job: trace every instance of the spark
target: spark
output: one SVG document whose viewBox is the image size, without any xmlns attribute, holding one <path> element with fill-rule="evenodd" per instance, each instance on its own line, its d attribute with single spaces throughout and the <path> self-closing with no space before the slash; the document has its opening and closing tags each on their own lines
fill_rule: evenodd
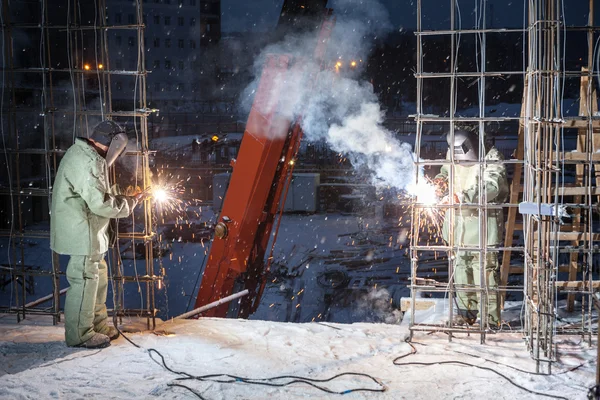
<svg viewBox="0 0 600 400">
<path fill-rule="evenodd" d="M 425 180 L 421 180 L 420 182 L 409 185 L 407 189 L 408 193 L 412 196 L 416 197 L 416 201 L 418 204 L 429 205 L 433 205 L 438 203 L 440 199 L 438 197 L 436 193 L 436 187 L 431 183 Z"/>
</svg>

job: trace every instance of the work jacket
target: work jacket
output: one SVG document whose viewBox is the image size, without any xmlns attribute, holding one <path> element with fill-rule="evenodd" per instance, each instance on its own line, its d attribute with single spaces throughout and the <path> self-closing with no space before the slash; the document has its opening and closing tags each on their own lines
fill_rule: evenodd
<svg viewBox="0 0 600 400">
<path fill-rule="evenodd" d="M 131 214 L 137 202 L 134 197 L 129 197 L 111 194 L 106 161 L 85 139 L 77 138 L 75 144 L 68 149 L 61 162 L 57 172 L 52 191 L 51 224 L 51 232 L 50 245 L 51 249 L 60 254 L 77 255 L 96 255 L 105 253 L 109 246 L 109 237 L 108 232 L 110 219 L 125 217 Z"/>
<path fill-rule="evenodd" d="M 457 164 L 454 168 L 453 184 L 452 193 L 457 194 L 461 201 L 460 207 L 455 209 L 454 216 L 454 246 L 479 246 L 479 238 L 480 226 L 483 227 L 483 218 L 486 218 L 487 226 L 487 234 L 482 243 L 483 245 L 492 246 L 500 244 L 504 238 L 504 217 L 502 209 L 487 209 L 487 216 L 483 207 L 480 221 L 477 207 L 467 205 L 468 203 L 479 204 L 496 204 L 505 202 L 508 195 L 508 186 L 505 166 L 501 164 L 489 164 L 483 167 L 482 188 L 485 194 L 481 197 L 479 191 L 479 183 L 480 165 L 465 166 Z M 447 208 L 442 231 L 443 239 L 450 244 L 450 236 L 451 210 Z M 485 161 L 498 161 L 503 160 L 502 154 L 493 146 L 486 154 Z M 436 177 L 448 180 L 449 176 L 450 165 L 443 165 L 440 172 Z"/>
</svg>

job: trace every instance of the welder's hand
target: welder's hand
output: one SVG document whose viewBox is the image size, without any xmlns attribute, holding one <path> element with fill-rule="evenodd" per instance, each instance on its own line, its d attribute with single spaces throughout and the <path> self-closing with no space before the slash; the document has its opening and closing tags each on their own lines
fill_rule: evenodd
<svg viewBox="0 0 600 400">
<path fill-rule="evenodd" d="M 151 196 L 151 188 L 149 187 L 144 190 L 145 191 L 140 192 L 135 195 L 134 196 L 137 202 L 140 203 L 145 200 Z"/>
<path fill-rule="evenodd" d="M 447 190 L 447 182 L 445 179 L 441 178 L 437 178 L 432 181 L 432 182 L 435 188 L 436 195 L 439 199 L 443 197 Z"/>
<path fill-rule="evenodd" d="M 140 186 L 129 185 L 125 190 L 123 193 L 124 195 L 129 196 L 135 196 L 138 194 L 142 192 L 142 190 Z"/>
<path fill-rule="evenodd" d="M 456 193 L 452 195 L 453 201 L 454 199 L 454 204 L 458 204 L 462 203 L 462 196 Z M 449 195 L 442 197 L 441 203 L 442 205 L 446 205 L 450 204 L 450 199 L 451 199 L 450 195 Z"/>
</svg>

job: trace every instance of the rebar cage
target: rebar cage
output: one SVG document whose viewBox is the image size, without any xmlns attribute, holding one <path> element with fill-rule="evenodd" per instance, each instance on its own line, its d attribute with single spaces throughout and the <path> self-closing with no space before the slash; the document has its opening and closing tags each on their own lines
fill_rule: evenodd
<svg viewBox="0 0 600 400">
<path fill-rule="evenodd" d="M 594 5 L 590 0 L 587 21 L 568 21 L 563 0 L 525 0 L 504 5 L 512 15 L 524 15 L 511 26 L 497 27 L 492 5 L 484 0 L 472 2 L 451 0 L 444 5 L 434 4 L 447 10 L 449 18 L 443 27 L 426 13 L 435 7 L 431 0 L 418 0 L 417 5 L 417 68 L 416 141 L 416 180 L 431 179 L 442 164 L 448 167 L 448 204 L 424 204 L 415 196 L 412 218 L 411 260 L 412 264 L 410 322 L 411 335 L 418 331 L 446 331 L 450 340 L 455 332 L 479 333 L 482 343 L 492 331 L 482 316 L 487 315 L 487 298 L 495 292 L 500 296 L 523 300 L 520 324 L 510 330 L 522 332 L 539 370 L 551 371 L 551 363 L 556 360 L 554 336 L 559 333 L 583 334 L 590 342 L 593 328 L 591 295 L 597 288 L 595 235 L 600 177 L 595 165 L 600 159 L 595 153 L 599 150 L 596 84 L 598 78 L 598 29 L 594 25 Z M 510 191 L 506 202 L 490 201 L 481 195 L 473 204 L 454 201 L 456 168 L 477 168 L 481 178 L 494 163 L 505 165 Z M 514 126 L 513 152 L 504 154 L 504 161 L 490 162 L 480 150 L 478 161 L 467 163 L 454 159 L 454 135 L 457 128 L 477 131 L 480 149 L 489 149 L 502 126 Z M 448 153 L 426 158 L 421 156 L 421 144 L 431 123 L 446 123 L 450 144 Z M 456 296 L 462 292 L 477 293 L 480 324 L 466 327 L 455 324 Z M 455 220 L 466 208 L 477 214 L 479 229 L 479 245 L 455 243 Z M 455 281 L 456 258 L 462 251 L 479 255 L 478 284 L 457 285 Z M 422 296 L 444 297 L 444 321 L 416 321 L 417 303 Z M 488 215 L 501 209 L 505 216 L 506 235 L 501 244 L 488 245 Z M 560 300 L 566 303 L 567 313 L 577 304 L 581 311 L 580 324 L 556 324 Z M 498 286 L 495 290 L 486 284 L 485 261 L 491 255 L 498 258 Z M 450 220 L 448 242 L 442 240 L 440 232 L 440 213 Z M 585 52 L 577 47 L 567 48 L 567 43 L 584 37 L 588 43 Z M 517 210 L 521 201 L 533 204 L 535 211 L 521 215 Z M 548 215 L 542 212 L 543 204 L 556 211 Z M 517 108 L 500 102 L 502 95 L 507 103 L 522 103 Z M 571 215 L 570 219 L 557 212 L 566 208 Z M 484 182 L 480 177 L 478 192 L 484 193 Z M 512 40 L 513 46 L 501 45 Z M 446 97 L 439 102 L 440 92 Z M 515 49 L 522 50 L 522 58 Z"/>
<path fill-rule="evenodd" d="M 0 274 L 0 312 L 15 313 L 19 321 L 30 314 L 52 314 L 55 323 L 60 320 L 60 296 L 66 292 L 65 270 L 67 258 L 51 253 L 49 246 L 49 225 L 52 184 L 61 158 L 77 137 L 88 137 L 96 124 L 105 119 L 114 120 L 127 128 L 132 142 L 121 165 L 111 171 L 112 183 L 142 187 L 150 186 L 149 154 L 147 120 L 150 111 L 146 106 L 146 71 L 144 55 L 144 31 L 142 1 L 114 4 L 131 16 L 128 24 L 108 20 L 106 2 L 102 0 L 87 2 L 77 0 L 47 1 L 22 1 L 3 2 L 0 23 L 2 27 L 2 81 L 0 103 L 3 157 L 0 167 L 1 241 L 3 252 Z M 136 315 L 148 318 L 148 325 L 153 324 L 156 313 L 154 302 L 155 285 L 163 278 L 154 274 L 152 242 L 154 236 L 152 204 L 147 200 L 129 219 L 117 222 L 118 240 L 108 259 L 114 286 L 113 311 L 119 315 Z M 122 56 L 115 43 L 116 34 L 128 31 L 133 39 L 127 49 L 134 53 L 133 62 L 127 70 L 113 67 L 110 55 Z M 124 307 L 125 288 L 123 282 L 136 282 L 141 301 L 140 308 Z M 123 262 L 121 249 L 133 248 L 133 257 Z M 136 260 L 136 248 L 143 255 Z"/>
</svg>

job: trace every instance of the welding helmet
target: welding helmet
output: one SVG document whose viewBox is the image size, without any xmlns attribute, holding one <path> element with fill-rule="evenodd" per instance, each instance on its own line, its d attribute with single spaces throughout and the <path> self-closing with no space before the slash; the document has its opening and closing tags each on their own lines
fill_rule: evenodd
<svg viewBox="0 0 600 400">
<path fill-rule="evenodd" d="M 128 143 L 128 138 L 124 128 L 115 122 L 113 121 L 107 120 L 98 124 L 94 129 L 90 138 L 97 142 L 109 147 L 105 156 L 108 168 L 115 162 L 118 157 L 122 155 L 126 148 Z"/>
<path fill-rule="evenodd" d="M 477 134 L 463 130 L 455 130 L 454 133 L 453 143 L 454 159 L 462 161 L 477 161 L 479 158 L 479 144 Z M 452 150 L 452 137 L 448 133 L 447 138 L 448 145 Z"/>
</svg>

